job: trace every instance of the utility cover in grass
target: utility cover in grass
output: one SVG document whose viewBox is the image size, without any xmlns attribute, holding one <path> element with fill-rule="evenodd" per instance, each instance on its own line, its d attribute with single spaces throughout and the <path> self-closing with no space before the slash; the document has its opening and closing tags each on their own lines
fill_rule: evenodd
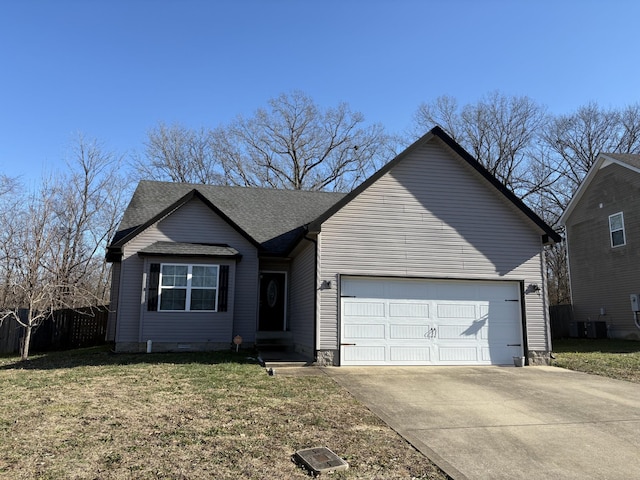
<svg viewBox="0 0 640 480">
<path fill-rule="evenodd" d="M 297 462 L 302 464 L 315 473 L 323 473 L 348 469 L 348 463 L 339 457 L 332 451 L 325 447 L 315 447 L 296 451 L 294 457 Z"/>
</svg>

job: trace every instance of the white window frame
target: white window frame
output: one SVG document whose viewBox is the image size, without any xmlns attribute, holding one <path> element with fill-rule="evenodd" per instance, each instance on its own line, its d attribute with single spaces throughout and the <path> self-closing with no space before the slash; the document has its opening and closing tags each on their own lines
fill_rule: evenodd
<svg viewBox="0 0 640 480">
<path fill-rule="evenodd" d="M 158 305 L 157 310 L 160 312 L 217 312 L 218 308 L 218 302 L 220 267 L 218 264 L 192 264 L 170 263 L 162 263 L 160 266 L 160 272 L 158 284 Z M 171 266 L 187 267 L 187 286 L 163 286 L 162 280 L 164 267 Z M 216 278 L 215 287 L 192 287 L 193 267 L 205 267 L 209 268 L 216 267 Z M 177 310 L 173 309 L 162 309 L 162 290 L 186 289 L 185 308 Z M 193 290 L 214 290 L 214 310 L 191 310 L 191 295 Z"/>
<path fill-rule="evenodd" d="M 609 216 L 609 227 L 611 247 L 614 248 L 620 247 L 626 245 L 626 235 L 624 223 L 624 219 L 623 212 L 618 212 Z M 614 230 L 612 226 L 612 217 L 620 216 L 622 227 Z M 614 245 L 614 240 L 613 233 L 622 231 L 622 243 Z"/>
</svg>

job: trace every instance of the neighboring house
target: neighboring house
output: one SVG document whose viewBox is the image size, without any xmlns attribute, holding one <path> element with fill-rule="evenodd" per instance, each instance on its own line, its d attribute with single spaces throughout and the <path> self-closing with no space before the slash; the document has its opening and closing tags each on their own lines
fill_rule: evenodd
<svg viewBox="0 0 640 480">
<path fill-rule="evenodd" d="M 579 335 L 596 335 L 601 332 L 612 338 L 623 338 L 640 340 L 640 324 L 635 310 L 640 310 L 637 305 L 632 308 L 631 295 L 640 295 L 640 155 L 622 154 L 600 154 L 591 168 L 560 219 L 560 224 L 565 225 L 574 320 L 580 327 Z M 607 325 L 602 330 L 595 327 Z"/>
<path fill-rule="evenodd" d="M 349 194 L 199 185 L 143 181 L 139 184 L 106 256 L 113 264 L 111 336 L 117 351 L 143 351 L 150 339 L 153 350 L 185 350 L 229 348 L 234 337 L 240 334 L 244 345 L 279 340 L 319 363 L 339 365 L 512 364 L 514 356 L 527 356 L 532 363 L 548 362 L 550 344 L 543 246 L 560 240 L 558 235 L 437 126 Z"/>
</svg>

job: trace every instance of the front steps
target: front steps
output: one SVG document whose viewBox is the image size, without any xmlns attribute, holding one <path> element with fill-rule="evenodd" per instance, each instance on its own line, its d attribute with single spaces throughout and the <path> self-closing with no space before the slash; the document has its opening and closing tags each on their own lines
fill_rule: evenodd
<svg viewBox="0 0 640 480">
<path fill-rule="evenodd" d="M 257 332 L 255 345 L 260 357 L 268 368 L 299 367 L 308 366 L 313 364 L 314 360 L 294 350 L 293 340 L 293 336 L 291 332 L 281 331 L 275 331 L 273 332 L 265 331 L 263 332 Z"/>
<path fill-rule="evenodd" d="M 255 343 L 257 351 L 285 351 L 293 349 L 293 336 L 291 332 L 281 331 L 263 331 L 259 332 L 256 332 L 256 338 Z"/>
</svg>

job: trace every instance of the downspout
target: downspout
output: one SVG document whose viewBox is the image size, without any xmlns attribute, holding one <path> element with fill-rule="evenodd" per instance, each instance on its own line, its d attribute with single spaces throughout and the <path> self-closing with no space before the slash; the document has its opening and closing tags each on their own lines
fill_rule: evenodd
<svg viewBox="0 0 640 480">
<path fill-rule="evenodd" d="M 317 281 L 318 259 L 318 245 L 317 240 L 312 238 L 308 237 L 308 225 L 306 224 L 305 229 L 304 239 L 313 243 L 314 245 L 314 279 L 313 277 L 314 294 L 313 311 L 314 309 L 313 318 L 313 339 L 314 361 L 317 361 L 317 332 L 318 318 L 317 311 L 318 297 L 318 293 L 316 287 Z"/>
<path fill-rule="evenodd" d="M 543 243 L 541 254 L 541 262 L 543 277 L 543 281 L 541 288 L 542 300 L 545 318 L 546 346 L 547 351 L 550 355 L 552 351 L 552 342 L 551 323 L 550 312 L 549 289 L 549 277 L 546 258 L 547 254 L 547 248 L 552 248 L 552 246 L 546 247 Z"/>
<path fill-rule="evenodd" d="M 522 354 L 525 358 L 525 365 L 527 365 L 529 361 L 529 357 L 528 326 L 526 311 L 526 294 L 525 290 L 524 281 L 520 281 L 520 296 L 521 300 L 520 305 L 521 314 L 522 336 L 523 346 L 522 350 L 523 350 Z"/>
</svg>

